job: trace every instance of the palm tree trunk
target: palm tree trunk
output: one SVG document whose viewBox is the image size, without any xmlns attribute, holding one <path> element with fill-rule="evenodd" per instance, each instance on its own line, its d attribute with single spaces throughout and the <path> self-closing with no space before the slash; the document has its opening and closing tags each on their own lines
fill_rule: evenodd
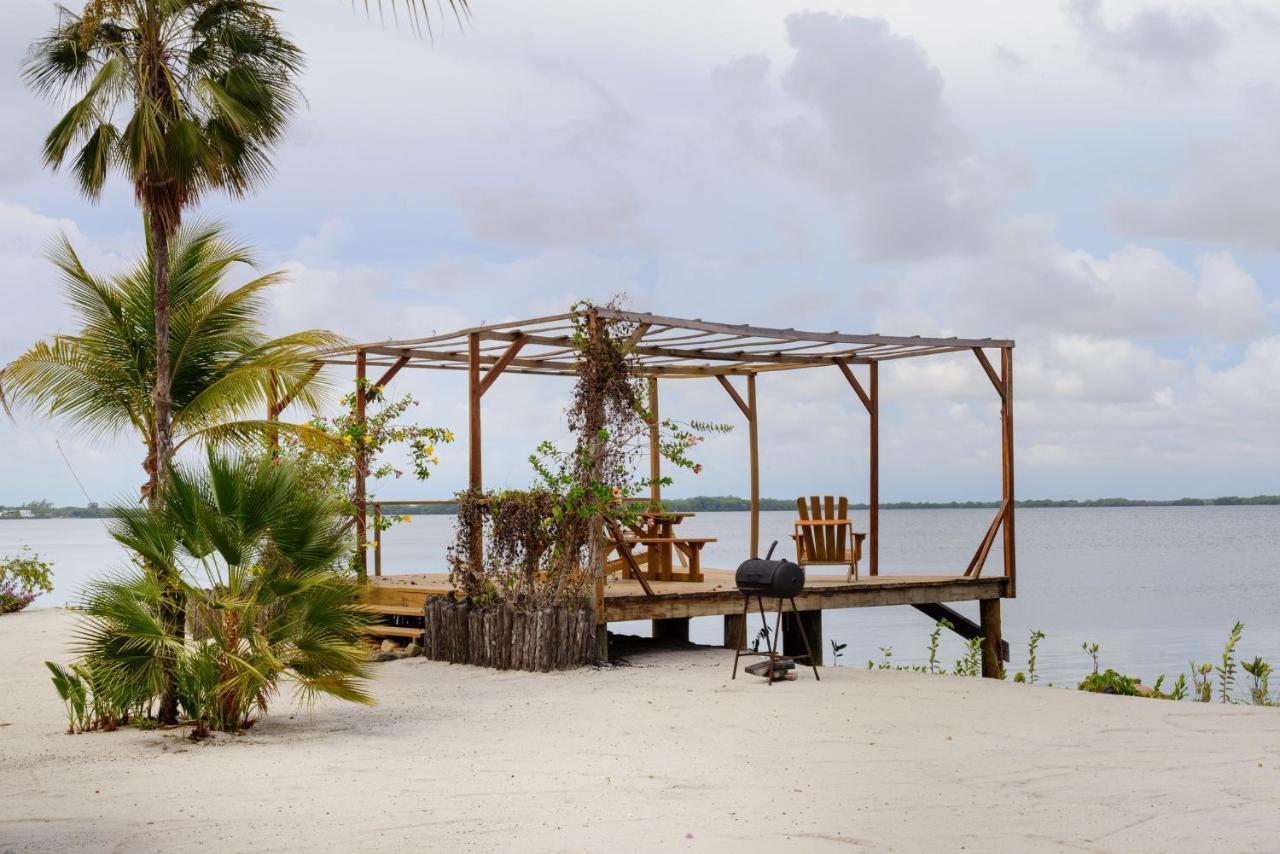
<svg viewBox="0 0 1280 854">
<path fill-rule="evenodd" d="M 154 451 L 148 501 L 152 507 L 158 505 L 173 455 L 172 432 L 171 367 L 169 345 L 170 312 L 168 294 L 170 266 L 169 243 L 171 237 L 177 230 L 177 223 L 153 209 L 148 211 L 148 224 L 152 246 L 156 364 L 152 396 Z M 185 638 L 185 609 L 182 594 L 173 575 L 173 567 L 152 567 L 164 584 L 165 592 L 162 608 L 162 618 L 171 636 L 180 641 Z M 164 724 L 176 724 L 178 718 L 176 660 L 169 659 L 164 662 L 165 682 L 159 705 L 159 721 Z"/>
</svg>

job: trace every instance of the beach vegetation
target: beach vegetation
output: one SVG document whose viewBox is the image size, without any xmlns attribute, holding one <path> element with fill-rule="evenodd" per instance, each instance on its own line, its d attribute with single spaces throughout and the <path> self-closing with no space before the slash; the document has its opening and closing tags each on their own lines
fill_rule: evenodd
<svg viewBox="0 0 1280 854">
<path fill-rule="evenodd" d="M 1194 660 L 1189 663 L 1192 679 L 1192 696 L 1194 701 L 1201 702 L 1211 702 L 1212 698 L 1213 678 L 1212 679 L 1213 667 L 1212 663 L 1197 664 Z"/>
<path fill-rule="evenodd" d="M 929 637 L 928 658 L 927 669 L 929 673 L 934 674 L 938 673 L 940 669 L 937 662 L 940 639 L 941 634 L 944 629 L 953 629 L 954 625 L 948 620 L 944 618 L 937 621 L 934 628 Z"/>
<path fill-rule="evenodd" d="M 839 666 L 840 659 L 844 656 L 844 651 L 848 645 L 847 643 L 839 643 L 835 640 L 831 638 L 830 642 L 832 653 L 833 666 Z"/>
<path fill-rule="evenodd" d="M 1096 643 L 1083 642 L 1082 648 L 1090 657 L 1092 661 L 1092 675 L 1098 675 L 1099 671 L 1099 655 L 1100 645 Z"/>
<path fill-rule="evenodd" d="M 238 732 L 250 726 L 288 683 L 303 704 L 324 694 L 359 703 L 373 702 L 364 684 L 371 673 L 360 637 L 369 620 L 357 607 L 358 584 L 339 565 L 346 548 L 344 522 L 330 496 L 304 489 L 298 467 L 269 456 L 223 455 L 210 450 L 205 468 L 173 468 L 156 507 L 118 507 L 110 534 L 137 557 L 137 566 L 91 583 L 84 598 L 85 620 L 77 635 L 78 664 L 96 680 L 94 692 L 142 700 L 149 706 L 164 693 L 167 672 L 177 673 L 177 700 L 196 738 L 215 730 Z M 165 587 L 141 567 L 159 564 L 173 567 L 189 606 L 191 634 L 178 639 L 169 631 L 164 617 Z"/>
<path fill-rule="evenodd" d="M 1272 672 L 1272 666 L 1260 657 L 1256 657 L 1252 660 L 1241 662 L 1241 666 L 1250 677 L 1250 700 L 1255 705 L 1269 706 L 1274 704 L 1270 694 L 1269 683 L 1269 678 Z"/>
<path fill-rule="evenodd" d="M 1244 626 L 1242 622 L 1237 621 L 1233 626 L 1223 650 L 1221 657 L 1221 662 L 1215 669 L 1218 676 L 1219 695 L 1221 703 L 1228 703 L 1235 702 L 1234 692 L 1237 669 L 1236 649 L 1242 636 Z"/>
<path fill-rule="evenodd" d="M 1044 640 L 1046 636 L 1043 631 L 1036 629 L 1031 631 L 1028 646 L 1028 661 L 1027 672 L 1025 681 L 1029 684 L 1036 684 L 1038 678 L 1037 671 L 1037 655 L 1040 642 Z"/>
<path fill-rule="evenodd" d="M 30 47 L 24 70 L 25 81 L 38 94 L 70 106 L 46 136 L 43 153 L 46 165 L 55 171 L 67 165 L 81 194 L 96 202 L 112 174 L 120 174 L 128 182 L 143 213 L 147 239 L 146 269 L 140 278 L 153 295 L 146 302 L 150 362 L 132 366 L 149 374 L 148 426 L 135 425 L 151 435 L 152 479 L 162 480 L 176 447 L 173 434 L 177 369 L 173 358 L 184 350 L 172 340 L 175 274 L 181 274 L 182 262 L 170 249 L 187 209 L 215 190 L 240 198 L 265 181 L 271 171 L 273 149 L 280 140 L 300 98 L 297 83 L 304 64 L 302 53 L 277 27 L 273 7 L 258 0 L 86 0 L 80 12 L 60 6 L 56 24 Z"/>
<path fill-rule="evenodd" d="M 64 291 L 73 312 L 75 330 L 35 344 L 0 371 L 0 404 L 46 413 L 90 440 L 135 432 L 144 444 L 142 498 L 155 505 L 169 452 L 194 444 L 260 445 L 286 432 L 312 444 L 333 443 L 323 433 L 262 416 L 285 398 L 313 411 L 324 397 L 325 387 L 315 376 L 313 349 L 342 343 L 342 339 L 324 330 L 308 330 L 272 339 L 261 329 L 268 291 L 283 281 L 279 272 L 258 276 L 234 288 L 226 282 L 255 264 L 250 250 L 230 240 L 220 226 L 194 224 L 181 230 L 173 240 L 168 294 L 171 325 L 165 337 L 170 349 L 164 437 L 157 430 L 155 294 L 152 284 L 154 246 L 133 268 L 107 278 L 88 272 L 70 243 L 63 239 L 50 256 L 60 271 Z M 183 603 L 180 584 L 158 563 L 147 568 L 167 589 L 166 620 L 176 641 L 182 637 Z M 172 672 L 161 718 L 170 723 L 177 719 L 175 676 Z"/>
<path fill-rule="evenodd" d="M 955 663 L 953 671 L 954 675 L 976 677 L 981 675 L 981 637 L 973 637 L 966 642 L 964 654 Z"/>
<path fill-rule="evenodd" d="M 1100 673 L 1095 672 L 1088 675 L 1078 686 L 1078 690 L 1096 693 L 1132 696 L 1137 696 L 1143 693 L 1139 690 L 1137 680 L 1109 668 Z"/>
<path fill-rule="evenodd" d="M 26 609 L 40 594 L 52 592 L 52 564 L 24 545 L 17 554 L 0 558 L 0 614 L 12 613 Z"/>
</svg>

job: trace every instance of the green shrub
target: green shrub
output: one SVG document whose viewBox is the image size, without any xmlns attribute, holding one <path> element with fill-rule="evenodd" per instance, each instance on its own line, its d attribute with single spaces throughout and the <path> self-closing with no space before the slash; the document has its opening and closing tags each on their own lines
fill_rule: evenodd
<svg viewBox="0 0 1280 854">
<path fill-rule="evenodd" d="M 369 618 L 356 608 L 357 582 L 338 568 L 347 546 L 343 522 L 330 496 L 302 488 L 296 465 L 266 458 L 221 457 L 210 452 L 207 470 L 173 470 L 159 508 L 117 507 L 111 535 L 137 555 L 139 565 L 168 567 L 173 575 L 164 581 L 139 568 L 92 583 L 84 604 L 87 620 L 79 633 L 80 670 L 72 669 L 88 687 L 89 721 L 74 728 L 111 728 L 161 695 L 170 669 L 176 674 L 178 704 L 199 738 L 212 729 L 235 732 L 250 726 L 286 683 L 293 683 L 299 699 L 307 702 L 322 694 L 362 703 L 373 702 L 363 685 L 370 674 L 360 636 Z M 175 637 L 166 627 L 169 584 L 179 587 L 200 638 Z M 78 690 L 63 670 L 59 694 L 77 703 Z"/>
<path fill-rule="evenodd" d="M 0 558 L 0 614 L 12 613 L 23 610 L 41 594 L 52 592 L 52 565 L 41 558 L 27 546 L 23 546 L 19 555 Z"/>
<path fill-rule="evenodd" d="M 1108 668 L 1103 673 L 1090 673 L 1078 686 L 1079 690 L 1103 694 L 1108 694 L 1134 696 L 1140 695 L 1137 686 L 1136 680 Z"/>
</svg>

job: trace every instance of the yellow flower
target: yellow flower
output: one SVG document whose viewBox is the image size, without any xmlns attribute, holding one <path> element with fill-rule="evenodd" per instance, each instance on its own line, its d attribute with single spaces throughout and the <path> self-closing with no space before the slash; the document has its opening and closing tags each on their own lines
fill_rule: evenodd
<svg viewBox="0 0 1280 854">
<path fill-rule="evenodd" d="M 434 456 L 434 445 L 428 445 L 425 449 L 425 454 L 429 456 Z"/>
<path fill-rule="evenodd" d="M 412 520 L 411 516 L 406 514 L 400 517 L 400 521 L 407 523 L 411 522 Z"/>
<path fill-rule="evenodd" d="M 343 442 L 348 445 L 352 443 L 352 439 L 350 435 L 345 435 L 341 438 Z"/>
<path fill-rule="evenodd" d="M 445 439 L 446 443 L 454 441 L 454 434 L 450 431 L 445 431 Z"/>
<path fill-rule="evenodd" d="M 439 460 L 438 457 L 432 456 L 430 460 L 431 464 L 439 464 Z"/>
</svg>

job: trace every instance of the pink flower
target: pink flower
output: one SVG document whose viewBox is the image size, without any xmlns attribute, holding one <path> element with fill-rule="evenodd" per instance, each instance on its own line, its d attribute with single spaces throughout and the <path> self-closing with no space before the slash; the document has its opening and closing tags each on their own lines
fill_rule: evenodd
<svg viewBox="0 0 1280 854">
<path fill-rule="evenodd" d="M 695 464 L 692 469 L 695 474 L 700 474 L 702 470 L 702 464 Z"/>
</svg>

